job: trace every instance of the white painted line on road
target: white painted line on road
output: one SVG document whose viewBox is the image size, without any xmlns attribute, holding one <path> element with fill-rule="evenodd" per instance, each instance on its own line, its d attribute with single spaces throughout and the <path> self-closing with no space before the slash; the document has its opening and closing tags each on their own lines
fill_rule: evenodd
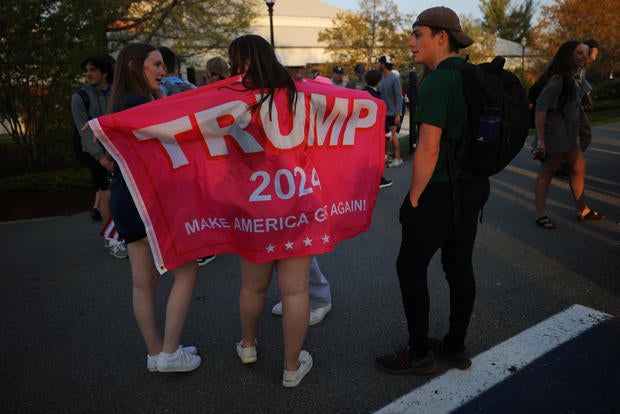
<svg viewBox="0 0 620 414">
<path fill-rule="evenodd" d="M 575 305 L 530 328 L 472 359 L 472 367 L 466 371 L 452 369 L 379 410 L 375 414 L 417 413 L 427 413 L 440 414 L 452 411 L 481 394 L 548 352 L 612 316 L 580 305 Z"/>
</svg>

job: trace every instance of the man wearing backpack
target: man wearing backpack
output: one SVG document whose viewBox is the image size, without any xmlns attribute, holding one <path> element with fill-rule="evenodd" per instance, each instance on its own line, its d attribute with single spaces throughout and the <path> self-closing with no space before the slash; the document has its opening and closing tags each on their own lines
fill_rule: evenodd
<svg viewBox="0 0 620 414">
<path fill-rule="evenodd" d="M 397 270 L 409 335 L 405 348 L 397 353 L 378 357 L 375 362 L 381 370 L 394 374 L 430 375 L 436 370 L 433 352 L 456 368 L 467 369 L 471 364 L 464 342 L 473 309 L 475 294 L 475 283 L 472 262 L 472 253 L 477 230 L 477 219 L 489 195 L 489 177 L 468 175 L 457 166 L 455 183 L 451 182 L 448 167 L 449 150 L 464 132 L 468 114 L 462 83 L 463 71 L 457 67 L 465 62 L 458 55 L 459 49 L 468 47 L 474 41 L 462 31 L 458 16 L 449 8 L 435 7 L 426 10 L 419 15 L 414 23 L 410 46 L 415 62 L 426 66 L 430 71 L 424 78 L 419 89 L 419 98 L 414 120 L 419 126 L 419 140 L 414 154 L 410 187 L 400 209 L 400 220 L 402 227 L 402 239 L 397 262 Z M 427 268 L 437 249 L 441 249 L 441 258 L 450 293 L 450 313 L 448 333 L 441 339 L 429 338 L 429 294 L 427 284 Z M 458 197 L 458 209 L 455 209 L 454 196 Z M 452 185 L 457 185 L 458 191 L 452 192 Z"/>
<path fill-rule="evenodd" d="M 166 67 L 166 76 L 163 78 L 160 86 L 163 92 L 164 96 L 168 96 L 196 88 L 196 86 L 189 82 L 185 81 L 179 77 L 180 66 L 180 62 L 176 54 L 168 47 L 161 46 L 158 49 L 162 55 L 163 60 Z"/>
<path fill-rule="evenodd" d="M 71 97 L 71 107 L 74 123 L 80 138 L 83 152 L 88 154 L 84 158 L 84 162 L 89 169 L 99 193 L 99 202 L 98 207 L 103 223 L 107 224 L 111 216 L 110 207 L 110 193 L 108 181 L 108 173 L 113 171 L 114 162 L 106 156 L 104 149 L 101 144 L 93 141 L 93 134 L 91 129 L 82 130 L 82 128 L 89 120 L 106 114 L 112 84 L 115 60 L 108 55 L 95 55 L 87 58 L 80 64 L 85 73 L 86 83 Z M 104 246 L 109 249 L 110 254 L 119 258 L 127 258 L 126 246 L 120 241 L 104 237 Z"/>
</svg>

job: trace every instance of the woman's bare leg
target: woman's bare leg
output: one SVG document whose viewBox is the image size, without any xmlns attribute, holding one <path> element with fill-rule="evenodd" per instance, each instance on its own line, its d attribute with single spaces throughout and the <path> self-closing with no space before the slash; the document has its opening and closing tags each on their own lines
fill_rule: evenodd
<svg viewBox="0 0 620 414">
<path fill-rule="evenodd" d="M 309 311 L 309 298 L 308 291 L 310 264 L 313 256 L 305 256 L 279 260 L 276 265 L 277 266 L 278 282 L 283 304 L 283 332 L 285 355 L 285 369 L 289 371 L 296 371 L 299 367 L 299 355 L 308 329 Z"/>
</svg>

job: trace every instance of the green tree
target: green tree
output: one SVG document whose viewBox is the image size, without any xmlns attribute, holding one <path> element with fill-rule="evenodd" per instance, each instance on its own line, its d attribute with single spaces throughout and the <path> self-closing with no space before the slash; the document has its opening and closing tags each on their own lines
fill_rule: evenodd
<svg viewBox="0 0 620 414">
<path fill-rule="evenodd" d="M 4 68 L 0 72 L 0 117 L 4 131 L 8 133 L 17 145 L 19 156 L 25 171 L 44 167 L 52 155 L 58 137 L 68 135 L 67 111 L 69 97 L 85 44 L 97 46 L 88 49 L 105 53 L 104 31 L 91 30 L 98 20 L 84 18 L 86 9 L 100 12 L 99 17 L 107 17 L 111 13 L 102 9 L 99 1 L 89 0 L 80 2 L 20 0 L 4 0 L 0 5 L 0 65 Z"/>
<path fill-rule="evenodd" d="M 212 0 L 207 2 L 199 0 L 143 0 L 132 2 L 125 16 L 116 22 L 114 26 L 109 28 L 108 38 L 113 46 L 120 45 L 133 41 L 142 41 L 159 45 L 164 44 L 169 46 L 178 54 L 186 57 L 203 54 L 214 50 L 221 51 L 226 50 L 231 41 L 236 37 L 247 32 L 252 22 L 258 15 L 258 7 L 264 7 L 264 3 L 258 0 Z"/>
<path fill-rule="evenodd" d="M 413 16 L 400 13 L 395 3 L 390 0 L 373 0 L 367 1 L 359 0 L 359 12 L 354 13 L 350 12 L 339 13 L 332 21 L 332 27 L 321 31 L 317 40 L 326 44 L 326 49 L 330 54 L 333 61 L 348 67 L 352 67 L 357 63 L 364 62 L 370 67 L 375 59 L 382 55 L 388 55 L 392 57 L 398 66 L 406 65 L 411 59 L 408 44 L 410 37 L 410 26 L 413 21 Z"/>
<path fill-rule="evenodd" d="M 605 0 L 594 3 L 589 3 L 576 0 L 562 0 L 548 6 L 541 7 L 541 17 L 537 29 L 537 35 L 533 44 L 539 50 L 541 55 L 546 57 L 545 61 L 546 65 L 563 42 L 572 39 L 582 40 L 595 39 L 600 45 L 601 53 L 597 61 L 588 66 L 588 79 L 607 78 L 612 70 L 617 74 L 620 70 L 618 63 L 620 59 L 620 13 L 620 0 Z"/>
<path fill-rule="evenodd" d="M 483 15 L 481 26 L 490 33 L 501 38 L 513 41 L 518 43 L 524 37 L 529 39 L 533 16 L 535 10 L 534 5 L 534 0 L 525 0 L 517 5 L 512 5 L 510 0 L 480 0 L 480 10 Z"/>
<path fill-rule="evenodd" d="M 245 32 L 256 15 L 255 8 L 256 0 L 214 0 L 207 2 L 196 0 L 137 1 L 133 0 L 1 0 L 0 5 L 0 131 L 6 131 L 17 145 L 24 170 L 43 169 L 53 156 L 56 144 L 69 148 L 72 123 L 69 104 L 71 95 L 79 82 L 81 71 L 79 64 L 86 55 L 115 51 L 125 43 L 133 41 L 147 41 L 171 46 L 186 56 L 194 55 L 209 49 L 225 49 L 233 38 Z"/>
<path fill-rule="evenodd" d="M 531 30 L 533 17 L 535 10 L 534 0 L 525 0 L 518 6 L 512 8 L 507 17 L 507 25 L 501 33 L 503 34 L 500 37 L 519 43 L 524 38 L 529 39 Z"/>
<path fill-rule="evenodd" d="M 493 35 L 499 35 L 502 28 L 506 26 L 507 12 L 510 0 L 480 0 L 480 10 L 483 14 L 482 27 Z"/>
<path fill-rule="evenodd" d="M 495 56 L 494 51 L 496 37 L 487 31 L 483 29 L 481 21 L 470 16 L 461 15 L 460 18 L 462 29 L 466 33 L 475 41 L 471 46 L 462 50 L 460 54 L 469 55 L 471 63 L 480 63 L 489 60 Z"/>
</svg>

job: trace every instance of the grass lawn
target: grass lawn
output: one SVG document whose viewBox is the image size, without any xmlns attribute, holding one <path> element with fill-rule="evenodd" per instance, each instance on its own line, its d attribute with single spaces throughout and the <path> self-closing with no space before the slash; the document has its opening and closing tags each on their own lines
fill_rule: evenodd
<svg viewBox="0 0 620 414">
<path fill-rule="evenodd" d="M 620 99 L 604 99 L 599 100 L 594 100 L 594 111 L 588 113 L 588 117 L 593 125 L 598 125 L 607 123 L 620 122 Z"/>
</svg>

